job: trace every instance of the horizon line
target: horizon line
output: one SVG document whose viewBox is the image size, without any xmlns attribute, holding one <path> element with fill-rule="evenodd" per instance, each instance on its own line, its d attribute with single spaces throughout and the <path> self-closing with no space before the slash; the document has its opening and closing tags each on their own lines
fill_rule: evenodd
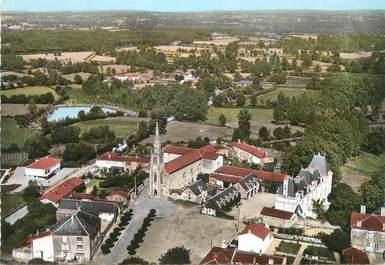
<svg viewBox="0 0 385 265">
<path fill-rule="evenodd" d="M 71 12 L 79 12 L 83 13 L 88 12 L 111 12 L 115 11 L 122 12 L 142 12 L 165 13 L 188 13 L 211 12 L 257 12 L 276 11 L 274 12 L 281 11 L 289 12 L 291 11 L 295 12 L 296 11 L 307 11 L 330 12 L 348 12 L 371 11 L 385 11 L 385 8 L 367 9 L 300 9 L 302 8 L 296 9 L 275 9 L 265 8 L 267 9 L 241 10 L 243 9 L 235 10 L 237 9 L 230 10 L 222 9 L 224 10 L 218 9 L 202 10 L 180 11 L 165 11 L 145 9 L 141 10 L 131 9 L 107 9 L 73 10 L 46 10 L 42 11 L 36 10 L 2 10 L 2 13 L 10 12 L 17 13 L 48 13 Z"/>
</svg>

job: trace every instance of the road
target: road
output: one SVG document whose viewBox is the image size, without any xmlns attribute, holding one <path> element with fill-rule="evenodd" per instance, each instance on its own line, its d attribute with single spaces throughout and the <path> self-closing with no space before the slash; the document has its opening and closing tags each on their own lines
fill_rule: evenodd
<svg viewBox="0 0 385 265">
<path fill-rule="evenodd" d="M 175 205 L 168 201 L 163 199 L 152 199 L 148 198 L 147 192 L 148 188 L 146 187 L 143 191 L 135 200 L 130 206 L 129 208 L 133 209 L 133 215 L 131 220 L 129 224 L 120 236 L 114 247 L 111 249 L 111 253 L 106 255 L 102 255 L 100 247 L 94 256 L 91 264 L 107 264 L 114 265 L 119 263 L 123 261 L 128 256 L 126 248 L 130 243 L 134 235 L 141 226 L 150 209 L 156 209 L 157 217 L 160 217 L 171 214 L 175 209 Z M 113 227 L 109 230 L 112 231 Z M 108 237 L 106 235 L 105 239 Z"/>
</svg>

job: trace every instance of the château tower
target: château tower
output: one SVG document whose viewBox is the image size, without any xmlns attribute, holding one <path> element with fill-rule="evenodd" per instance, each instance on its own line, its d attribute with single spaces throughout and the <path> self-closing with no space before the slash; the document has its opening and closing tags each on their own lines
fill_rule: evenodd
<svg viewBox="0 0 385 265">
<path fill-rule="evenodd" d="M 155 197 L 159 197 L 161 194 L 161 184 L 162 164 L 161 143 L 160 144 L 159 131 L 158 122 L 156 122 L 155 137 L 152 151 L 151 155 L 150 174 L 150 187 L 149 196 L 153 198 Z"/>
</svg>

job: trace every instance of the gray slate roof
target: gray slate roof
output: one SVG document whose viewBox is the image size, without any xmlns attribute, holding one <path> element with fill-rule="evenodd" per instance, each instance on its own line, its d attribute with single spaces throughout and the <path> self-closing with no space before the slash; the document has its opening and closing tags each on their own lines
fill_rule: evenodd
<svg viewBox="0 0 385 265">
<path fill-rule="evenodd" d="M 56 225 L 52 231 L 54 235 L 68 235 L 75 236 L 90 236 L 91 239 L 95 238 L 95 237 L 100 229 L 101 221 L 99 217 L 85 213 L 78 210 L 76 213 L 68 217 L 61 222 Z"/>
<path fill-rule="evenodd" d="M 186 187 L 189 189 L 197 196 L 199 196 L 202 192 L 202 191 L 206 190 L 206 186 L 204 182 L 202 180 L 198 180 L 196 181 L 190 185 Z"/>
<path fill-rule="evenodd" d="M 242 187 L 247 191 L 251 190 L 252 189 L 257 185 L 259 184 L 258 178 L 254 175 L 256 174 L 251 174 L 247 176 L 242 178 L 239 182 Z"/>
<path fill-rule="evenodd" d="M 330 167 L 325 156 L 319 154 L 315 154 L 312 159 L 308 167 L 308 168 L 317 169 L 318 169 L 320 174 L 323 176 L 327 176 L 330 169 Z"/>
<path fill-rule="evenodd" d="M 81 211 L 95 216 L 99 216 L 99 213 L 111 213 L 116 214 L 117 212 L 117 208 L 116 204 L 110 203 L 106 203 L 94 201 L 89 201 L 70 199 L 64 199 L 59 202 L 58 210 L 60 211 L 61 209 L 66 210 L 71 210 L 76 211 L 79 207 Z"/>
<path fill-rule="evenodd" d="M 232 185 L 221 192 L 208 199 L 205 203 L 206 207 L 214 209 L 220 209 L 225 205 L 236 198 L 238 195 L 239 197 L 239 192 L 234 185 Z"/>
</svg>

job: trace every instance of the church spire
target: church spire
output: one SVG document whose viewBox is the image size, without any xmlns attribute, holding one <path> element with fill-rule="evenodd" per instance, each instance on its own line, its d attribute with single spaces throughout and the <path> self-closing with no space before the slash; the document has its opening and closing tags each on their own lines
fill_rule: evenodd
<svg viewBox="0 0 385 265">
<path fill-rule="evenodd" d="M 160 154 L 161 144 L 160 145 L 159 129 L 158 122 L 156 122 L 155 134 L 154 145 L 154 153 L 156 154 Z"/>
</svg>

